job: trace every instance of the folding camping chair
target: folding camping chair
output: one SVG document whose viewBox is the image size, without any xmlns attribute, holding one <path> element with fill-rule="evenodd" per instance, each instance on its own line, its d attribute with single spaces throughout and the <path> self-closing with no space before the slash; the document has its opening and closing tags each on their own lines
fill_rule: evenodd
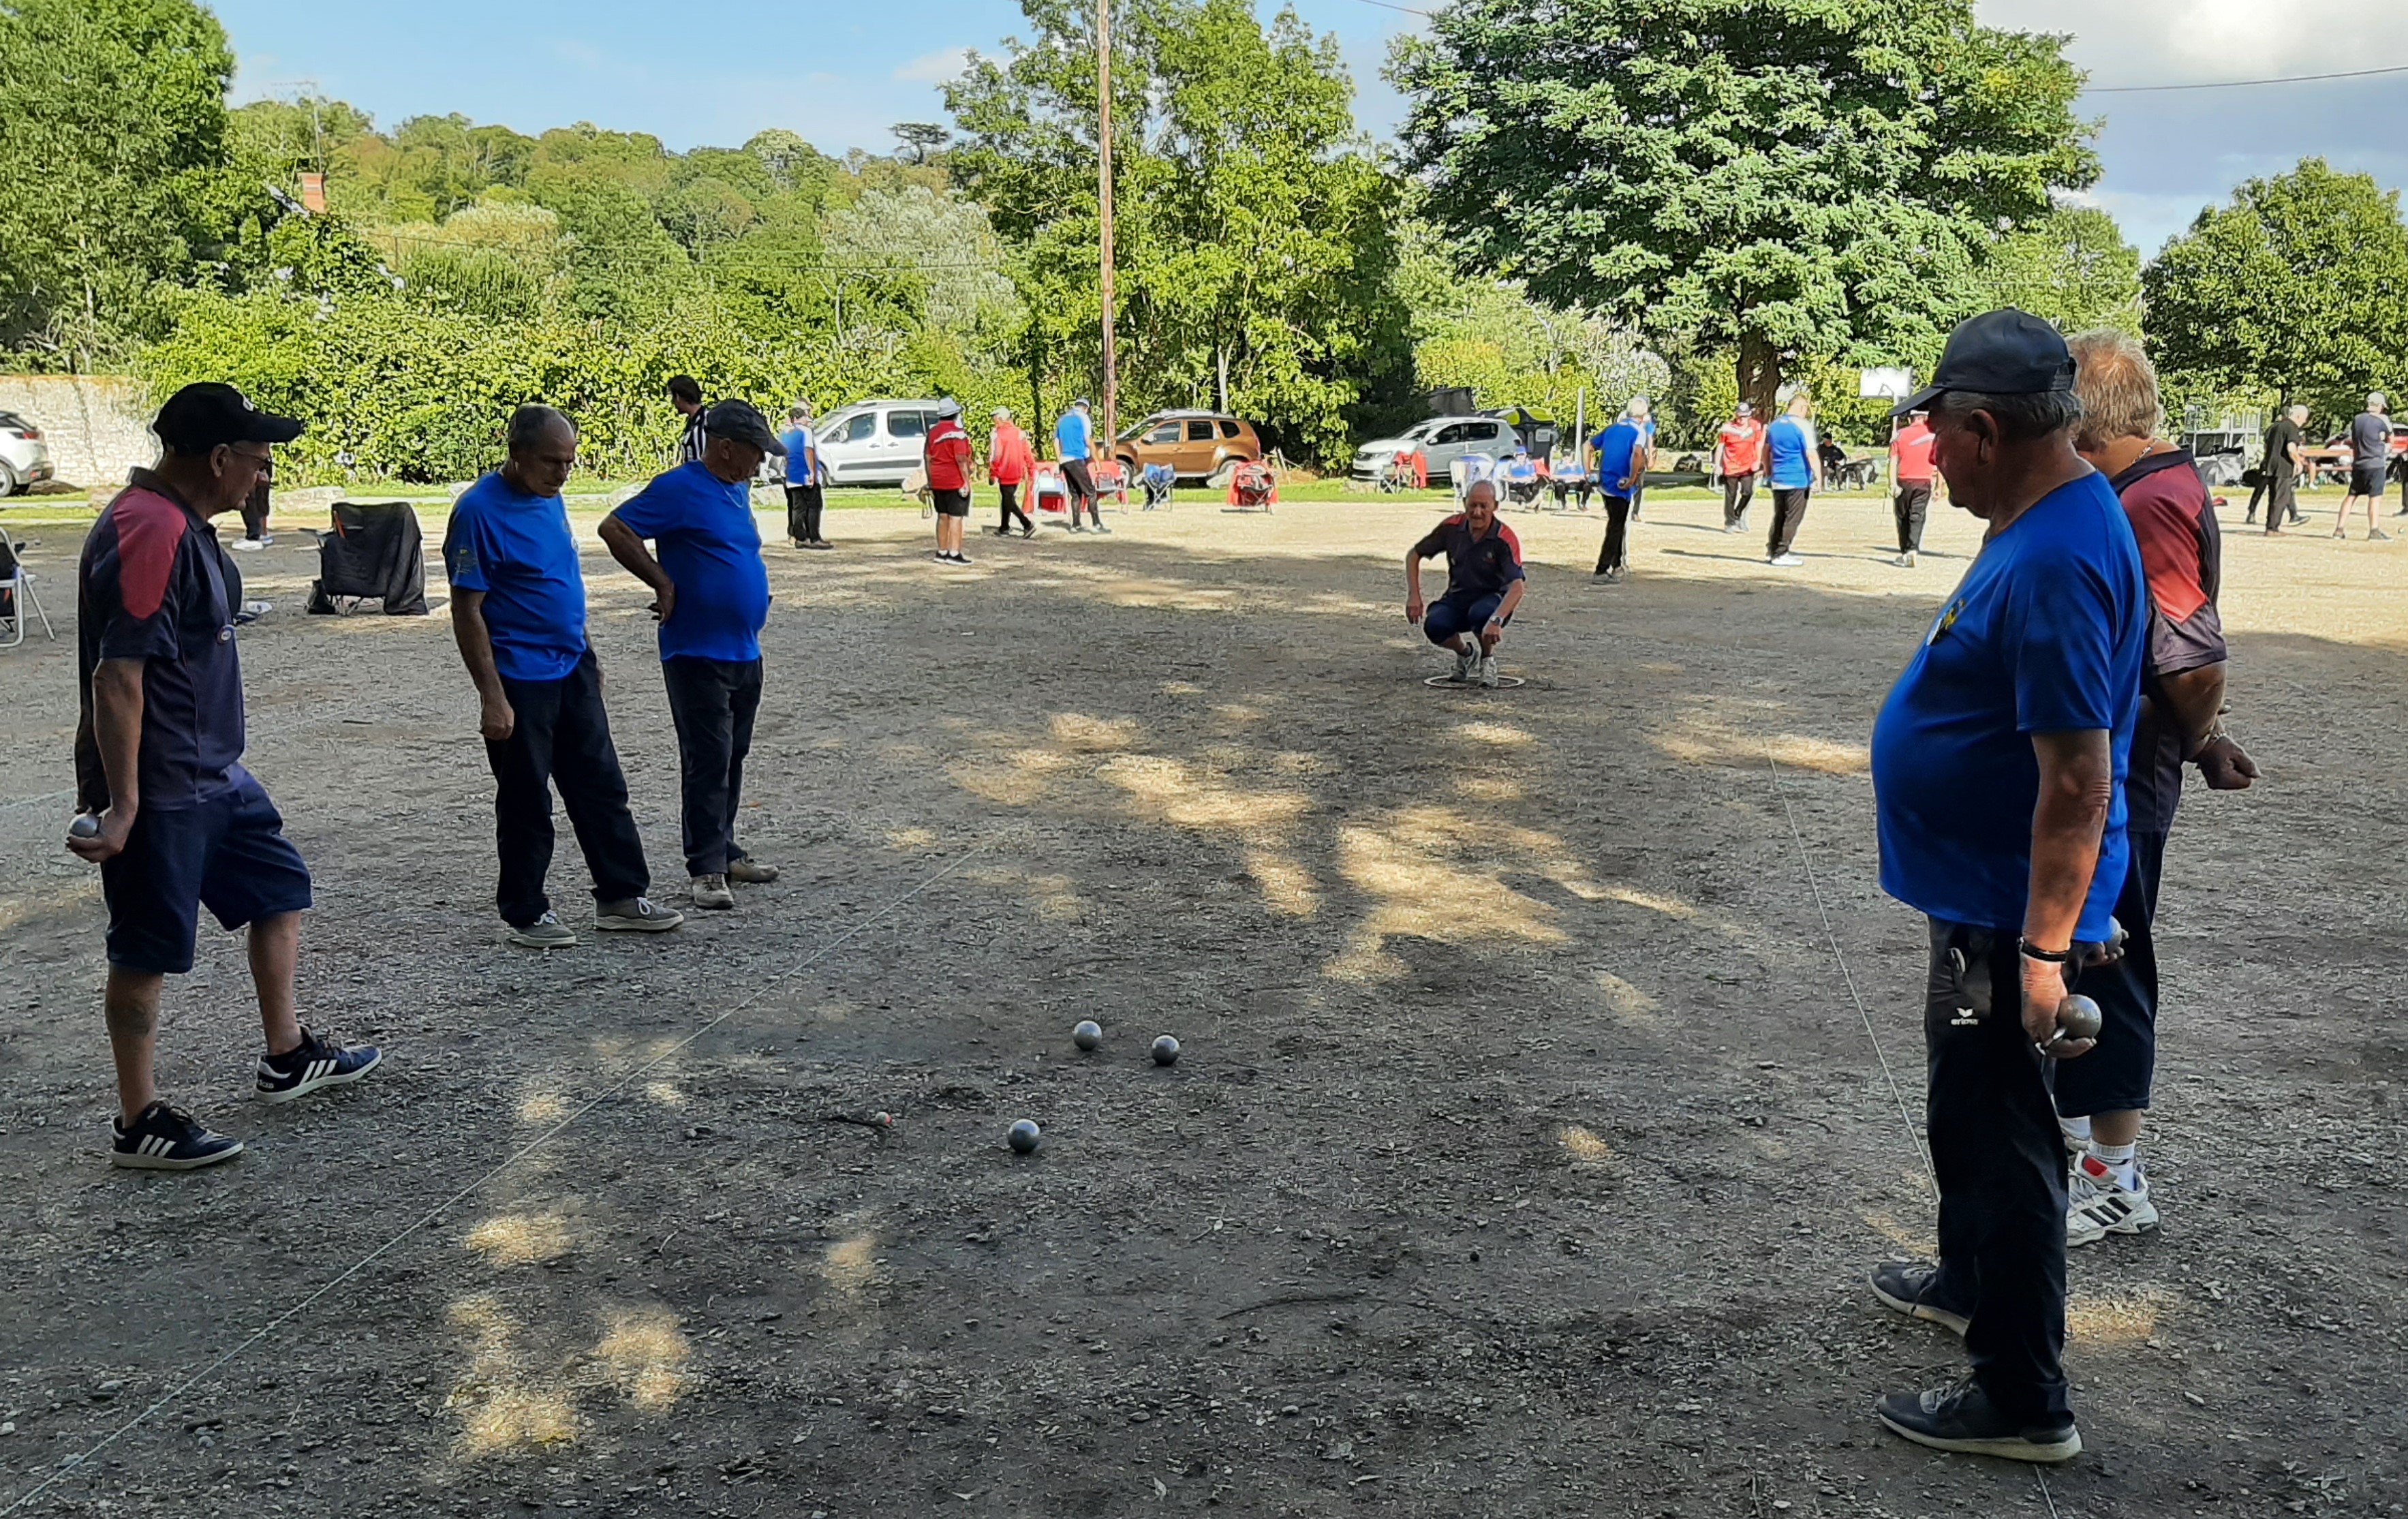
<svg viewBox="0 0 2408 1519">
<path fill-rule="evenodd" d="M 1176 480 L 1175 472 L 1170 465 L 1157 462 L 1144 466 L 1140 478 L 1144 491 L 1143 509 L 1149 511 L 1159 509 L 1168 509 L 1173 505 Z"/>
<path fill-rule="evenodd" d="M 13 647 L 24 641 L 27 612 L 39 619 L 47 638 L 55 642 L 57 638 L 34 588 L 35 576 L 22 566 L 22 542 L 12 537 L 5 528 L 0 528 L 0 647 Z"/>
<path fill-rule="evenodd" d="M 366 601 L 379 601 L 387 615 L 427 615 L 423 536 L 414 511 L 407 502 L 358 503 L 338 500 L 331 509 L 333 531 L 319 536 L 320 577 L 311 583 L 306 612 L 323 615 L 354 609 Z"/>
</svg>

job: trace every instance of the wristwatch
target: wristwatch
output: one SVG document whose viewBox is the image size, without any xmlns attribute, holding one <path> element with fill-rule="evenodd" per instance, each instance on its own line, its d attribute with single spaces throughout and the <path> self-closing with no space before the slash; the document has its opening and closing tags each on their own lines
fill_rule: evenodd
<svg viewBox="0 0 2408 1519">
<path fill-rule="evenodd" d="M 2019 938 L 2017 941 L 2018 953 L 2025 958 L 2058 965 L 2066 965 L 2072 961 L 2074 953 L 2071 947 L 2059 951 L 2046 950 L 2036 945 L 2027 939 Z"/>
<path fill-rule="evenodd" d="M 2198 756 L 2209 747 L 2219 742 L 2233 742 L 2232 737 L 2224 724 L 2220 714 L 2210 729 L 2190 751 L 2185 757 L 2187 762 L 2195 762 Z"/>
</svg>

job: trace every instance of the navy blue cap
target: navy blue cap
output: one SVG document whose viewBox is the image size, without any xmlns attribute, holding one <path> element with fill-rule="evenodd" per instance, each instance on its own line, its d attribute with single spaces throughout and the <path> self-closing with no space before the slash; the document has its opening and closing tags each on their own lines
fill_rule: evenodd
<svg viewBox="0 0 2408 1519">
<path fill-rule="evenodd" d="M 260 411 L 234 385 L 214 382 L 200 382 L 183 386 L 165 402 L 153 423 L 152 431 L 170 451 L 181 454 L 202 454 L 219 446 L 240 442 L 277 444 L 291 442 L 306 429 L 301 422 Z"/>
<path fill-rule="evenodd" d="M 1930 384 L 1895 406 L 1893 418 L 1927 410 L 1939 396 L 1952 390 L 2009 396 L 2072 391 L 2076 365 L 2063 337 L 2049 322 L 2016 308 L 1999 308 L 1967 320 L 1953 330 Z"/>
<path fill-rule="evenodd" d="M 759 449 L 765 452 L 783 456 L 788 451 L 759 410 L 749 401 L 732 398 L 713 405 L 702 415 L 706 434 L 724 437 Z"/>
</svg>

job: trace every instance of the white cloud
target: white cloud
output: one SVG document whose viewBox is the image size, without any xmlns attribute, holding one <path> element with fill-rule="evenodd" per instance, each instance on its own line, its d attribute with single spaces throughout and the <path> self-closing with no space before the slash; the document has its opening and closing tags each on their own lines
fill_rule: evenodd
<svg viewBox="0 0 2408 1519">
<path fill-rule="evenodd" d="M 953 47 L 916 57 L 895 70 L 892 77 L 896 81 L 936 85 L 949 82 L 959 75 L 965 67 L 971 49 L 966 47 Z"/>
<path fill-rule="evenodd" d="M 2074 35 L 2071 54 L 2090 71 L 2095 85 L 2181 83 L 2408 64 L 2408 38 L 2399 29 L 2396 0 L 1979 0 L 1979 14 L 1985 24 Z M 2392 56 L 2372 57 L 2373 49 L 2387 48 Z"/>
</svg>

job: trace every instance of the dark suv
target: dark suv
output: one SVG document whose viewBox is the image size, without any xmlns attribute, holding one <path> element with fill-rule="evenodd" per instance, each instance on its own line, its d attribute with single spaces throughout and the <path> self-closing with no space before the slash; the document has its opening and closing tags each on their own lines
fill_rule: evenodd
<svg viewBox="0 0 2408 1519">
<path fill-rule="evenodd" d="M 1149 464 L 1168 464 L 1180 478 L 1219 480 L 1238 464 L 1261 459 L 1264 450 L 1253 424 L 1228 414 L 1196 410 L 1157 411 L 1121 434 L 1113 453 L 1132 480 Z"/>
</svg>

